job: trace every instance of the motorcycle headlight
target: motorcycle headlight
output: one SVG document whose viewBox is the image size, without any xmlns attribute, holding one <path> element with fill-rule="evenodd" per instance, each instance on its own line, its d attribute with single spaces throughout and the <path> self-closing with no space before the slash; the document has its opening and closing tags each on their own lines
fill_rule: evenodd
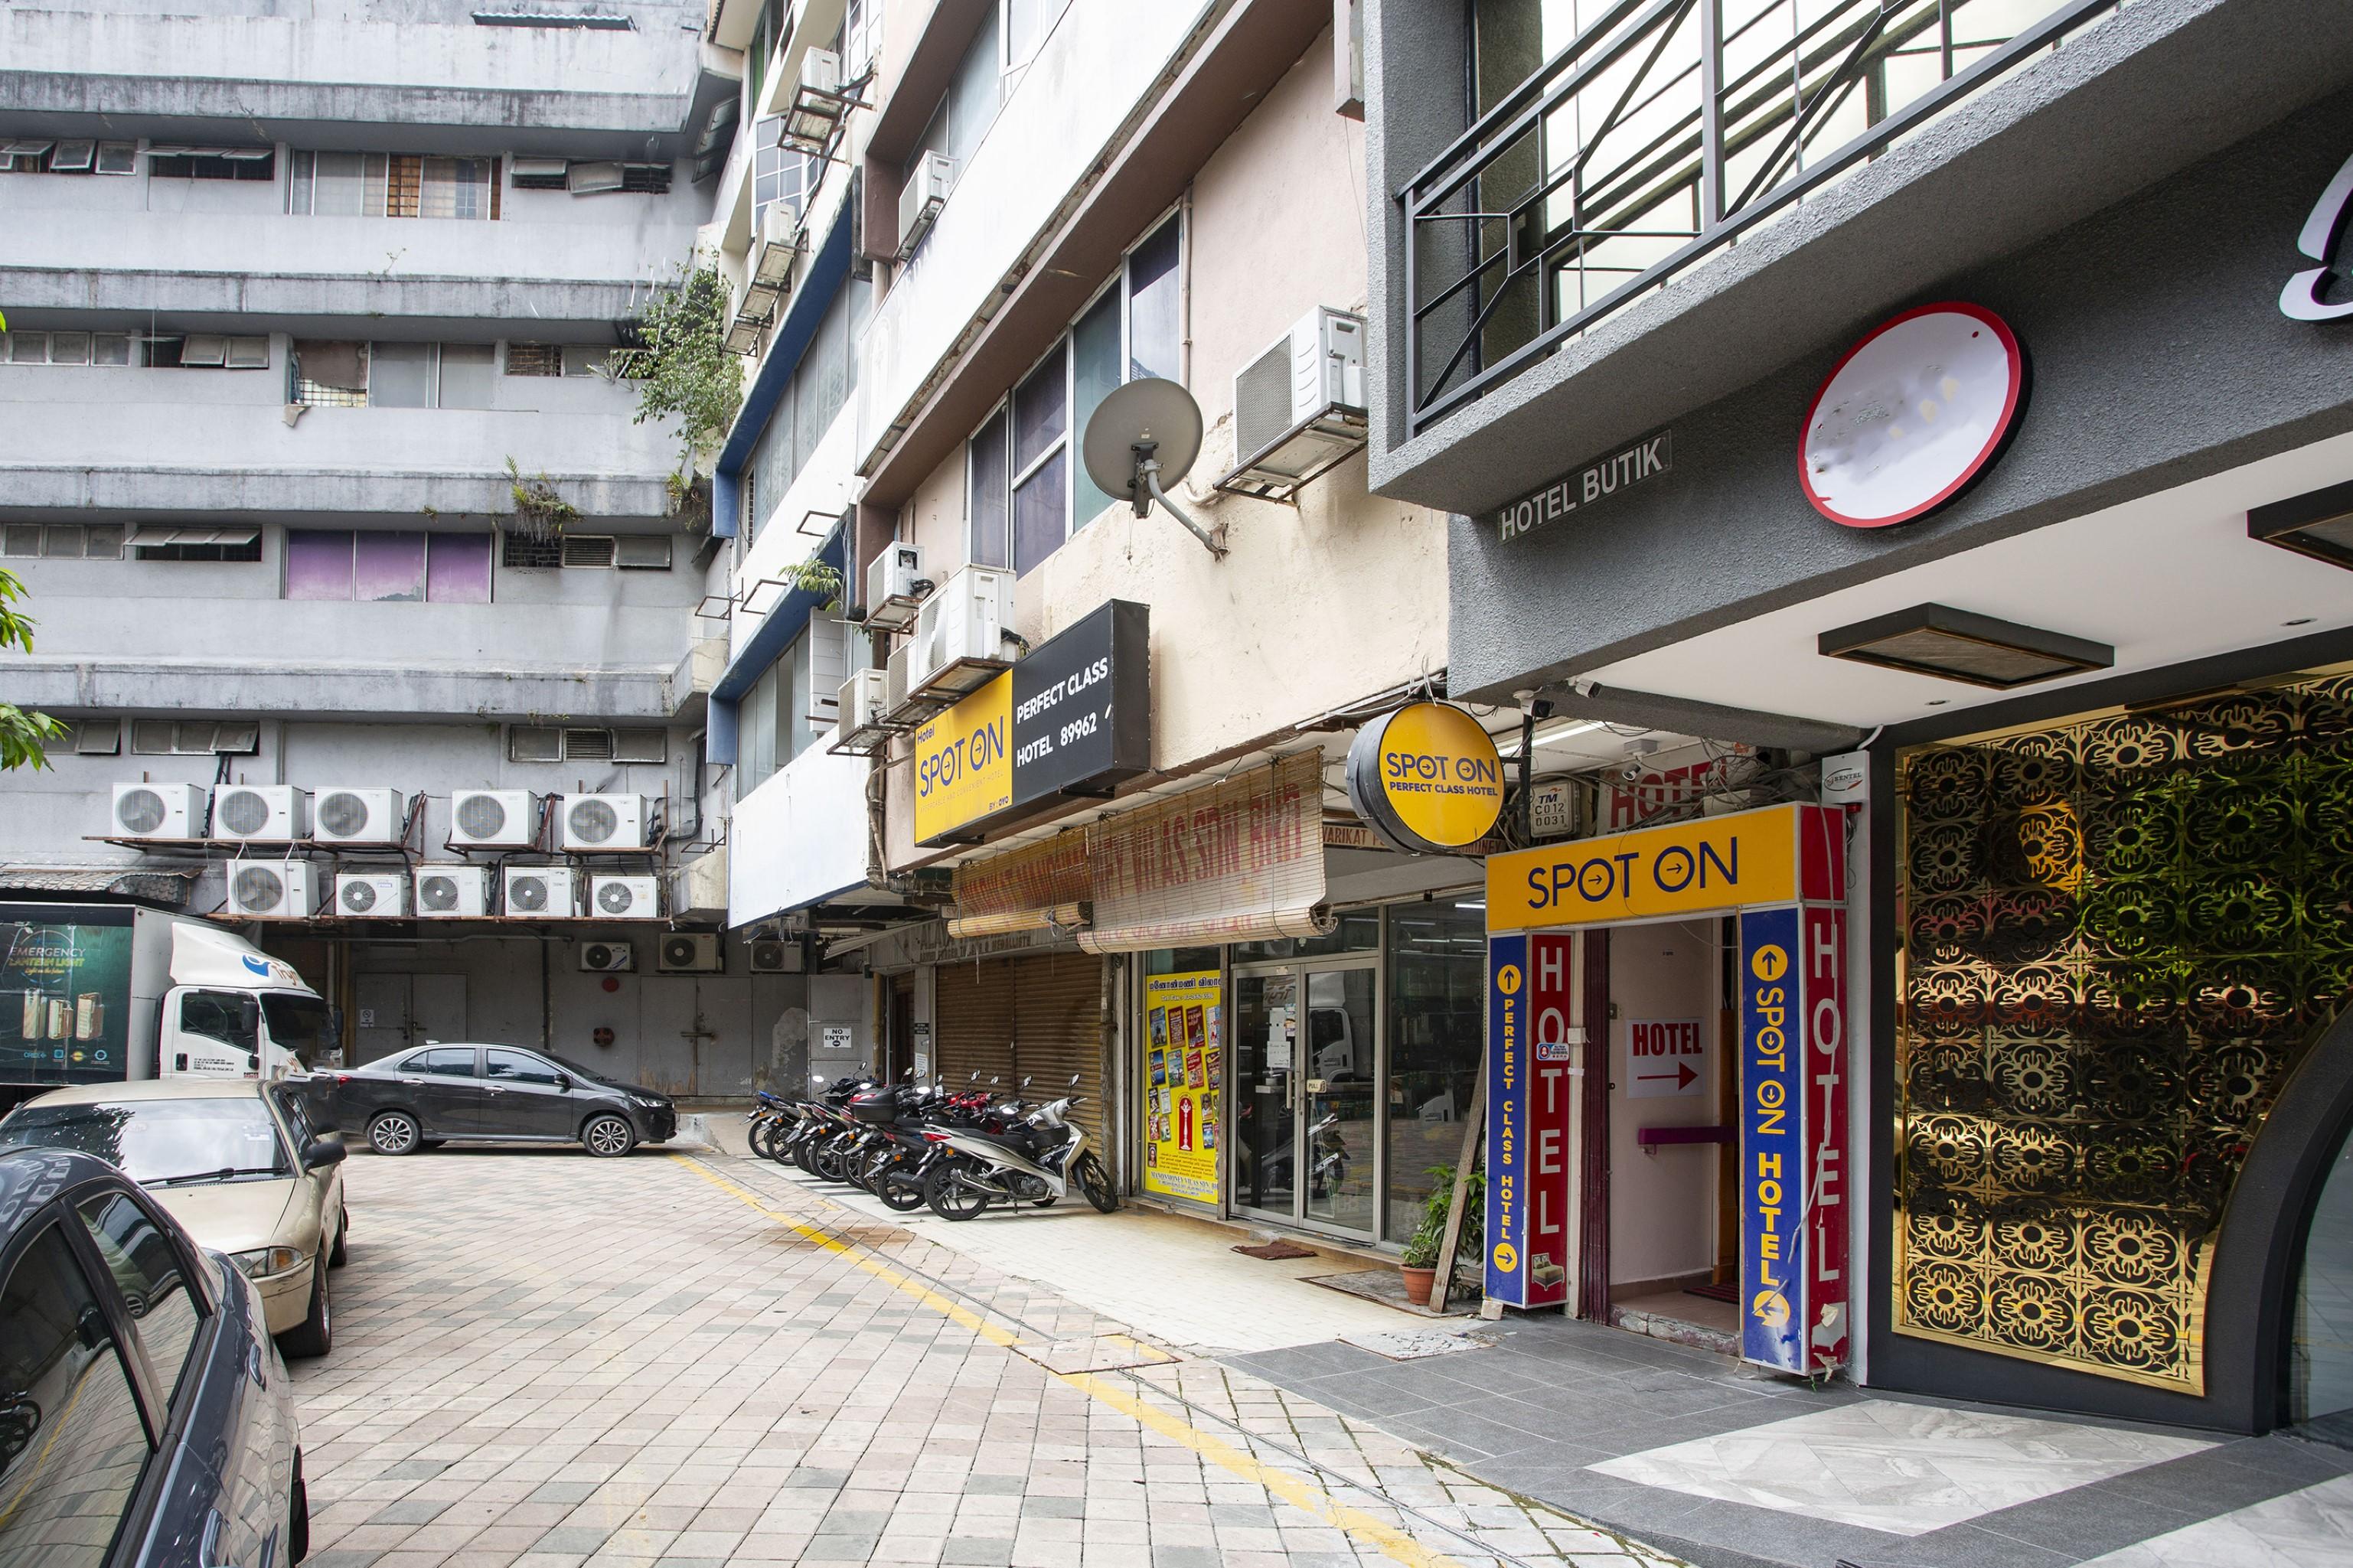
<svg viewBox="0 0 2353 1568">
<path fill-rule="evenodd" d="M 302 1258 L 299 1250 L 290 1247 L 276 1246 L 237 1252 L 230 1255 L 231 1260 L 250 1278 L 259 1279 L 284 1273 L 297 1267 Z"/>
</svg>

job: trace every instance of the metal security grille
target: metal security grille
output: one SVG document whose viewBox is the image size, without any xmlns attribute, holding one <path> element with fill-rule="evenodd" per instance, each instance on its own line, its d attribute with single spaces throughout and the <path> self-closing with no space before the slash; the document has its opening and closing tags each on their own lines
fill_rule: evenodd
<svg viewBox="0 0 2353 1568">
<path fill-rule="evenodd" d="M 1584 327 L 1841 174 L 2077 27 L 2116 10 L 2116 0 L 2028 0 L 1999 8 L 1932 0 L 1620 0 L 1593 6 L 1594 19 L 1394 195 L 1406 218 L 1407 368 L 1414 426 L 1424 426 L 1529 368 Z"/>
<path fill-rule="evenodd" d="M 999 1076 L 1004 1092 L 1014 1093 L 1022 1076 L 1034 1079 L 1028 1098 L 1039 1103 L 1064 1096 L 1071 1076 L 1079 1076 L 1082 1102 L 1071 1116 L 1100 1146 L 1105 1124 L 1103 1091 L 1102 960 L 1082 953 L 1046 955 L 944 966 L 936 973 L 934 1010 L 940 1068 L 951 1089 L 962 1087 L 976 1070 L 984 1081 Z"/>
</svg>

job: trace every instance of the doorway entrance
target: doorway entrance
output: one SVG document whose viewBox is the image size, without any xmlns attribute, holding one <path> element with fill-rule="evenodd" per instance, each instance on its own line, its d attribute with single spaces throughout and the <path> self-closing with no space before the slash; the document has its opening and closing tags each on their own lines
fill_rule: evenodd
<svg viewBox="0 0 2353 1568">
<path fill-rule="evenodd" d="M 1373 1237 L 1380 1183 L 1377 1164 L 1379 1028 L 1377 959 L 1364 958 L 1241 966 L 1234 971 L 1234 1159 L 1236 1207 L 1271 1220 L 1329 1230 L 1368 1242 Z"/>
<path fill-rule="evenodd" d="M 431 1040 L 463 1041 L 467 1039 L 467 976 L 460 974 L 420 973 L 361 973 L 353 978 L 355 1061 L 363 1064 Z"/>
</svg>

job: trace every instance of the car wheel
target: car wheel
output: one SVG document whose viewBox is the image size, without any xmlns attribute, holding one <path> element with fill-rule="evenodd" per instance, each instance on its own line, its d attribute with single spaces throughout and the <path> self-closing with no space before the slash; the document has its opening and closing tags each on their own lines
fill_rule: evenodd
<svg viewBox="0 0 2353 1568">
<path fill-rule="evenodd" d="M 347 1245 L 349 1220 L 347 1206 L 340 1209 L 335 1238 L 327 1260 L 331 1267 L 342 1267 L 347 1260 Z"/>
<path fill-rule="evenodd" d="M 617 1158 L 629 1154 L 637 1141 L 635 1131 L 625 1118 L 608 1113 L 594 1117 L 584 1127 L 581 1137 L 582 1144 L 591 1155 L 603 1158 Z"/>
<path fill-rule="evenodd" d="M 388 1110 L 376 1115 L 368 1125 L 369 1146 L 377 1153 L 387 1155 L 406 1155 L 417 1152 L 423 1145 L 420 1128 L 415 1118 L 406 1111 Z"/>
<path fill-rule="evenodd" d="M 323 1255 L 315 1260 L 309 1313 L 302 1322 L 279 1338 L 281 1349 L 288 1357 L 320 1357 L 328 1354 L 332 1347 L 332 1304 L 326 1261 Z"/>
<path fill-rule="evenodd" d="M 303 1562 L 310 1550 L 310 1512 L 300 1450 L 295 1456 L 291 1486 L 288 1535 L 288 1562 L 290 1568 Z"/>
</svg>

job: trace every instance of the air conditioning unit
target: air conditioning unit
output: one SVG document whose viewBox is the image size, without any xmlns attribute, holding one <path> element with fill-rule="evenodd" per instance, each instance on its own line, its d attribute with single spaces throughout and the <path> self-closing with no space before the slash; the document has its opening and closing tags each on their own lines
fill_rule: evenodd
<svg viewBox="0 0 2353 1568">
<path fill-rule="evenodd" d="M 578 916 L 580 890 L 575 869 L 567 866 L 508 866 L 503 868 L 502 910 L 509 918 L 575 919 Z"/>
<path fill-rule="evenodd" d="M 213 836 L 217 838 L 286 843 L 308 835 L 310 798 L 307 793 L 289 785 L 227 785 L 216 788 L 213 801 Z"/>
<path fill-rule="evenodd" d="M 111 820 L 114 836 L 155 839 L 187 839 L 205 837 L 209 793 L 204 786 L 184 784 L 120 784 L 113 785 Z"/>
<path fill-rule="evenodd" d="M 806 52 L 802 59 L 797 83 L 799 90 L 835 96 L 839 96 L 842 81 L 842 70 L 840 57 L 831 50 L 811 48 Z"/>
<path fill-rule="evenodd" d="M 846 750 L 872 747 L 887 734 L 883 725 L 888 677 L 884 670 L 872 668 L 857 671 L 840 687 L 834 750 Z"/>
<path fill-rule="evenodd" d="M 405 918 L 407 913 L 408 875 L 405 872 L 342 873 L 335 879 L 334 913 L 350 918 Z"/>
<path fill-rule="evenodd" d="M 934 222 L 955 183 L 955 161 L 944 153 L 934 152 L 923 155 L 908 173 L 900 196 L 898 260 L 904 261 L 912 256 Z"/>
<path fill-rule="evenodd" d="M 400 790 L 380 787 L 321 788 L 311 795 L 311 837 L 319 843 L 395 846 L 404 839 L 408 806 L 407 797 Z"/>
<path fill-rule="evenodd" d="M 772 940 L 754 942 L 748 948 L 748 967 L 753 973 L 801 973 L 804 967 L 804 948 L 800 942 Z"/>
<path fill-rule="evenodd" d="M 866 618 L 864 624 L 868 630 L 902 631 L 915 620 L 921 600 L 932 588 L 925 576 L 923 547 L 910 543 L 896 543 L 886 546 L 869 565 L 865 602 Z"/>
<path fill-rule="evenodd" d="M 894 647 L 886 658 L 884 666 L 884 712 L 894 716 L 908 704 L 908 668 L 913 656 L 913 644 L 912 640 Z"/>
<path fill-rule="evenodd" d="M 582 970 L 593 973 L 626 973 L 635 970 L 635 952 L 633 945 L 628 942 L 593 941 L 582 943 L 579 951 Z"/>
<path fill-rule="evenodd" d="M 640 850 L 650 847 L 661 833 L 661 803 L 640 794 L 570 795 L 559 798 L 559 844 L 565 851 Z"/>
<path fill-rule="evenodd" d="M 803 247 L 804 233 L 799 214 L 786 203 L 776 202 L 763 209 L 754 263 L 749 275 L 748 289 L 766 293 L 759 312 L 764 318 L 780 295 L 790 289 L 794 262 Z"/>
<path fill-rule="evenodd" d="M 535 841 L 537 834 L 536 797 L 527 790 L 471 790 L 454 793 L 448 843 L 453 847 L 527 847 Z"/>
<path fill-rule="evenodd" d="M 671 932 L 662 936 L 658 942 L 656 972 L 673 973 L 722 972 L 724 968 L 719 935 L 708 932 Z"/>
<path fill-rule="evenodd" d="M 616 919 L 659 919 L 659 879 L 649 875 L 598 875 L 591 878 L 589 912 L 592 917 Z"/>
<path fill-rule="evenodd" d="M 976 689 L 1011 662 L 1003 632 L 1011 616 L 1015 573 L 1003 568 L 966 565 L 950 575 L 920 606 L 907 668 L 910 697 L 936 693 L 961 694 Z"/>
<path fill-rule="evenodd" d="M 488 912 L 490 873 L 488 867 L 467 865 L 428 865 L 417 868 L 414 873 L 414 910 L 419 918 L 481 918 Z"/>
<path fill-rule="evenodd" d="M 309 919 L 316 913 L 318 887 L 315 868 L 308 862 L 232 859 L 226 864 L 227 912 L 234 917 L 261 919 Z"/>
<path fill-rule="evenodd" d="M 1236 474 L 1303 482 L 1366 445 L 1365 323 L 1359 316 L 1323 307 L 1300 319 L 1286 334 L 1236 374 L 1234 384 Z"/>
</svg>

